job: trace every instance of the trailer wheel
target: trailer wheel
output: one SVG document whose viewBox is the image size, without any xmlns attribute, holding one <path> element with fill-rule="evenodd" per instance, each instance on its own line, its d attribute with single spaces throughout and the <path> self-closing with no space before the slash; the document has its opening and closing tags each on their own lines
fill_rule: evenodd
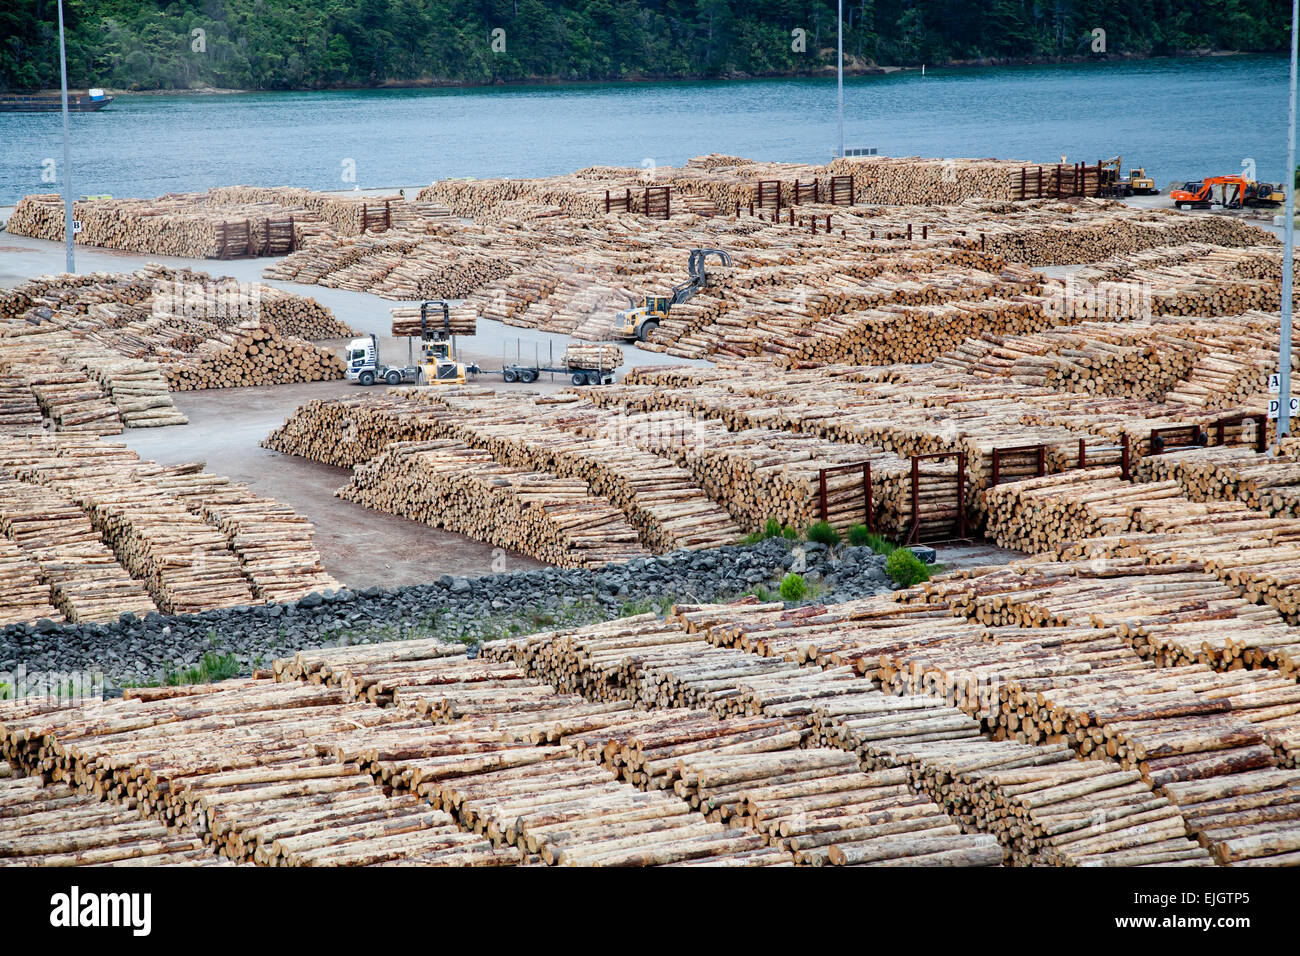
<svg viewBox="0 0 1300 956">
<path fill-rule="evenodd" d="M 516 371 L 512 369 L 505 369 L 503 372 L 503 378 L 506 383 L 515 383 L 518 379 L 518 375 Z"/>
<path fill-rule="evenodd" d="M 374 371 L 367 370 L 361 372 L 358 377 L 359 384 L 363 386 L 372 386 L 375 382 L 376 379 Z"/>
<path fill-rule="evenodd" d="M 391 370 L 386 374 L 385 379 L 386 383 L 390 386 L 396 386 L 401 384 L 402 378 L 402 374 L 396 370 Z"/>
<path fill-rule="evenodd" d="M 537 370 L 531 369 L 525 369 L 520 374 L 520 380 L 526 384 L 530 384 L 536 381 L 539 374 Z"/>
<path fill-rule="evenodd" d="M 574 385 L 579 386 L 586 384 L 586 374 L 583 372 L 576 372 L 572 374 L 571 380 Z"/>
</svg>

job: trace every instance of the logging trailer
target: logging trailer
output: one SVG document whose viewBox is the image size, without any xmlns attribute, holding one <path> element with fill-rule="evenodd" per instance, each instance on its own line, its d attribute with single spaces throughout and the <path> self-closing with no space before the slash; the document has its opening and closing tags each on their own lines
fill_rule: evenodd
<svg viewBox="0 0 1300 956">
<path fill-rule="evenodd" d="M 391 386 L 404 384 L 463 385 L 467 380 L 467 372 L 478 372 L 477 367 L 457 362 L 452 355 L 449 304 L 443 300 L 432 300 L 421 303 L 421 363 L 410 362 L 406 365 L 387 365 L 381 360 L 377 336 L 373 332 L 366 338 L 353 339 L 347 347 L 345 358 L 347 379 L 368 387 L 379 381 Z M 431 320 L 431 315 L 441 310 L 441 324 Z"/>
<path fill-rule="evenodd" d="M 708 256 L 716 254 L 722 266 L 732 266 L 731 254 L 723 250 L 712 248 L 697 248 L 690 251 L 688 262 L 688 281 L 674 287 L 670 296 L 647 295 L 639 306 L 629 298 L 629 309 L 617 313 L 616 334 L 627 340 L 646 341 L 648 337 L 668 315 L 670 307 L 687 301 L 707 285 L 708 277 L 705 265 Z"/>
</svg>

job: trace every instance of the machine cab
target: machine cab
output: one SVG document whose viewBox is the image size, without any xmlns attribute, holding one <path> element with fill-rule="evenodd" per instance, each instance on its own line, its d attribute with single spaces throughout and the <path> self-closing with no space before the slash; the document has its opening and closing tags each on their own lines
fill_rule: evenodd
<svg viewBox="0 0 1300 956">
<path fill-rule="evenodd" d="M 345 354 L 346 374 L 349 379 L 355 380 L 363 369 L 376 367 L 376 355 L 373 341 L 369 338 L 350 340 Z"/>
</svg>

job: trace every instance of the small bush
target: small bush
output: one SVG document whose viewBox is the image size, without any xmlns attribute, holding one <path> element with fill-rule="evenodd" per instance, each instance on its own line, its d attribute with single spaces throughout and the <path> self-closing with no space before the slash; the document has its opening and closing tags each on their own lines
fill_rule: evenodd
<svg viewBox="0 0 1300 956">
<path fill-rule="evenodd" d="M 782 527 L 781 536 L 786 539 L 793 540 L 799 540 L 798 532 L 794 528 L 788 527 Z"/>
<path fill-rule="evenodd" d="M 772 538 L 781 536 L 783 528 L 779 521 L 774 518 L 769 518 L 765 523 L 762 536 L 765 538 Z"/>
<path fill-rule="evenodd" d="M 926 565 L 911 551 L 905 548 L 898 548 L 889 555 L 885 565 L 885 571 L 899 586 L 905 588 L 929 580 L 930 574 Z"/>
<path fill-rule="evenodd" d="M 781 582 L 779 592 L 783 600 L 792 602 L 802 600 L 807 591 L 807 586 L 801 574 L 791 572 L 786 575 Z"/>
<path fill-rule="evenodd" d="M 808 540 L 832 547 L 840 543 L 841 537 L 838 531 L 827 521 L 818 521 L 808 526 L 806 536 Z"/>
<path fill-rule="evenodd" d="M 853 526 L 849 529 L 847 537 L 850 545 L 856 547 L 861 547 L 871 545 L 871 540 L 874 536 L 865 525 L 859 524 Z"/>
</svg>

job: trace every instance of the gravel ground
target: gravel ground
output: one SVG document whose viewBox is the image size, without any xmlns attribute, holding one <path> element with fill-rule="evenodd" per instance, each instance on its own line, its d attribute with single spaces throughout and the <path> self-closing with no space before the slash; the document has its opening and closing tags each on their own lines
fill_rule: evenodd
<svg viewBox="0 0 1300 956">
<path fill-rule="evenodd" d="M 810 590 L 803 602 L 833 603 L 892 590 L 882 558 L 866 548 L 845 547 L 833 550 L 816 543 L 771 539 L 755 544 L 700 551 L 682 551 L 589 571 L 548 568 L 470 578 L 444 576 L 434 583 L 389 589 L 371 588 L 312 594 L 295 603 L 240 607 L 182 616 L 151 614 L 142 619 L 127 614 L 114 624 L 61 625 L 47 620 L 33 625 L 12 625 L 0 631 L 0 683 L 15 687 L 21 667 L 33 686 L 40 674 L 102 673 L 110 693 L 123 686 L 244 675 L 301 649 L 430 637 L 469 643 L 554 628 L 573 627 L 634 613 L 665 613 L 674 601 L 707 602 L 756 592 L 768 600 L 785 573 L 801 571 Z M 208 670 L 188 674 L 206 659 Z"/>
</svg>

